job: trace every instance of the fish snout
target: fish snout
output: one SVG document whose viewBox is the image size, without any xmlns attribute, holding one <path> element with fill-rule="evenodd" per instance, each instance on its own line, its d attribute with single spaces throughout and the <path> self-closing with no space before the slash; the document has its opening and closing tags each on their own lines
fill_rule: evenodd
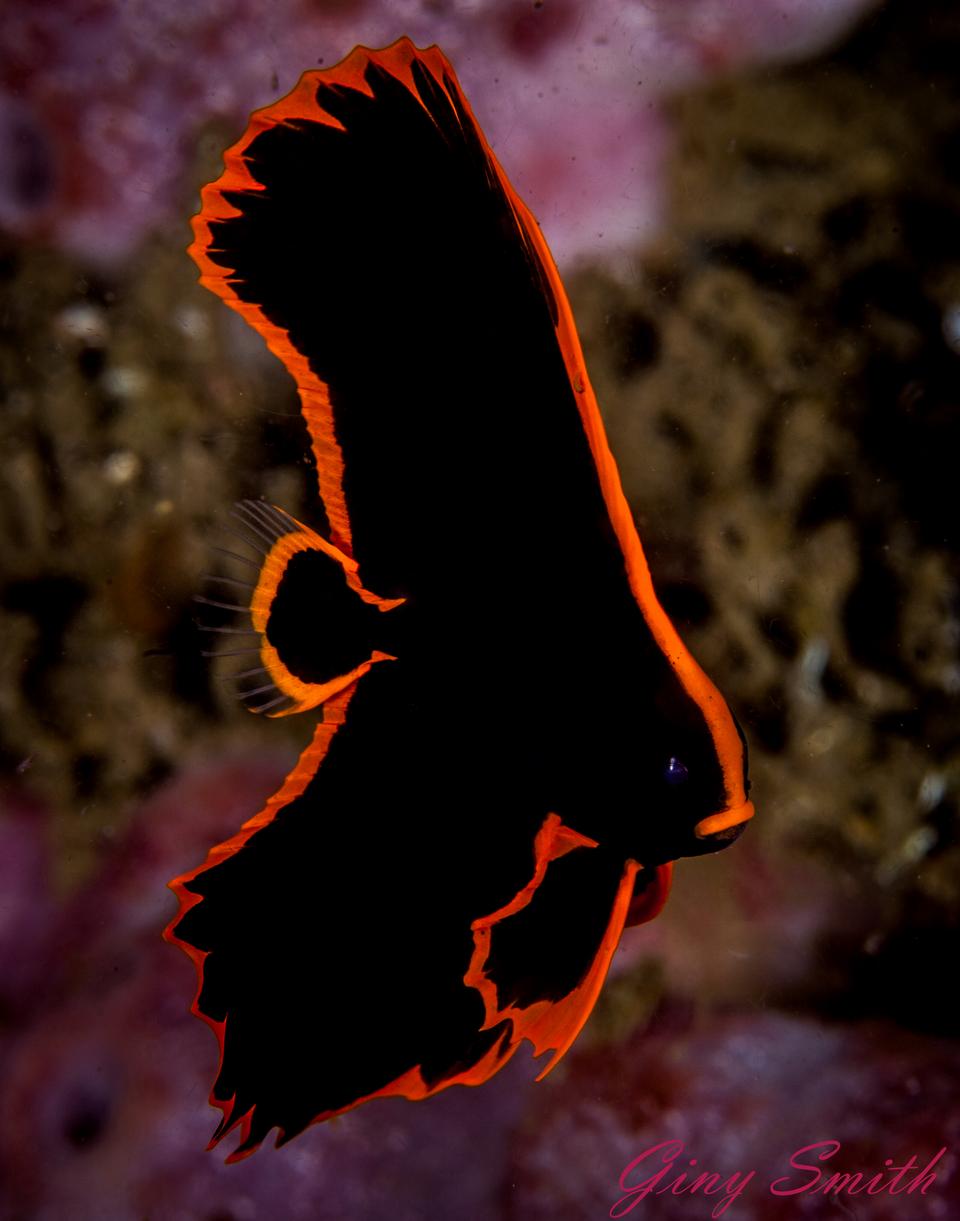
<svg viewBox="0 0 960 1221">
<path fill-rule="evenodd" d="M 752 802 L 748 800 L 736 806 L 726 809 L 702 819 L 694 828 L 695 837 L 698 842 L 698 855 L 720 850 L 733 842 L 742 834 L 747 822 L 754 816 L 754 807 Z"/>
</svg>

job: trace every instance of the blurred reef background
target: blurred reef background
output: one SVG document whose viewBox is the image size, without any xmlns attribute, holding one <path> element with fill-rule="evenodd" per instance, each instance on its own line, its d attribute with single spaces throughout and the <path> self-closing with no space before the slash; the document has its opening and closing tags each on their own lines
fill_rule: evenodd
<svg viewBox="0 0 960 1221">
<path fill-rule="evenodd" d="M 156 5 L 64 0 L 0 11 L 0 1221 L 250 1221 L 254 1218 L 569 1221 L 609 1215 L 624 1165 L 658 1140 L 681 1139 L 704 1168 L 776 1178 L 795 1148 L 830 1136 L 844 1143 L 831 1169 L 856 1171 L 948 1150 L 926 1196 L 856 1198 L 860 1219 L 960 1217 L 960 1003 L 953 983 L 960 944 L 960 504 L 960 9 L 948 0 L 620 0 L 485 0 L 481 3 L 214 0 Z M 196 283 L 187 220 L 251 109 L 290 89 L 301 70 L 404 34 L 447 51 L 506 171 L 538 215 L 562 265 L 604 418 L 664 605 L 746 728 L 758 818 L 729 853 L 682 863 L 665 914 L 626 936 L 594 1017 L 562 1065 L 538 1087 L 523 1054 L 482 1090 L 453 1089 L 426 1103 L 378 1102 L 230 1168 L 203 1149 L 216 1120 L 205 1099 L 215 1068 L 215 1040 L 187 1011 L 194 985 L 187 959 L 159 939 L 175 903 L 164 885 L 260 808 L 313 730 L 311 716 L 271 722 L 246 713 L 202 650 L 192 597 L 216 562 L 216 525 L 237 498 L 262 496 L 309 520 L 315 484 L 290 378 L 251 330 Z M 837 1201 L 812 1195 L 786 1204 L 757 1188 L 729 1212 L 740 1219 L 836 1217 Z M 647 1198 L 633 1215 L 674 1221 L 710 1215 L 701 1196 Z"/>
</svg>

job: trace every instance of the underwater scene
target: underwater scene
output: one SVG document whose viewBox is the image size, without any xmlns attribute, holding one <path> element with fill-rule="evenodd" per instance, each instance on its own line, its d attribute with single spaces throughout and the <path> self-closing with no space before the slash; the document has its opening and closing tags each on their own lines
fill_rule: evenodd
<svg viewBox="0 0 960 1221">
<path fill-rule="evenodd" d="M 538 1221 L 960 1218 L 960 579 L 960 9 L 945 0 L 405 0 L 59 0 L 0 11 L 0 1221 Z"/>
</svg>

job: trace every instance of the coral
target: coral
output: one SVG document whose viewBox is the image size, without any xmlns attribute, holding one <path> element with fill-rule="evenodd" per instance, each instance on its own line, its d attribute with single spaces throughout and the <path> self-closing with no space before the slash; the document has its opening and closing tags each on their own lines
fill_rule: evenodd
<svg viewBox="0 0 960 1221">
<path fill-rule="evenodd" d="M 483 1092 L 458 1089 L 421 1105 L 388 1101 L 307 1133 L 281 1155 L 271 1151 L 233 1167 L 205 1149 L 216 1118 L 206 1101 L 206 1086 L 215 1070 L 216 1048 L 211 1033 L 185 1010 L 194 974 L 183 956 L 161 942 L 156 926 L 146 935 L 114 946 L 59 1005 L 39 1014 L 11 1049 L 0 1101 L 0 1165 L 5 1183 L 0 1217 L 125 1221 L 282 1216 L 290 1221 L 335 1221 L 346 1216 L 372 1219 L 388 1207 L 391 1216 L 410 1221 L 429 1214 L 471 1221 L 493 1216 L 506 1137 L 526 1094 L 516 1070 Z M 125 919 L 124 908 L 107 908 L 103 919 Z"/>
<path fill-rule="evenodd" d="M 957 448 L 959 28 L 952 4 L 890 3 L 835 53 L 716 82 L 672 97 L 663 229 L 613 275 L 584 269 L 570 282 L 587 358 L 660 593 L 694 650 L 737 710 L 750 742 L 758 816 L 741 842 L 720 857 L 680 863 L 672 902 L 658 922 L 628 934 L 593 1020 L 572 1054 L 545 1083 L 507 1076 L 421 1105 L 383 1102 L 227 1170 L 204 1152 L 214 1040 L 187 1011 L 194 980 L 180 955 L 157 941 L 172 903 L 162 884 L 255 809 L 311 726 L 250 718 L 231 698 L 220 667 L 199 658 L 190 599 L 210 558 L 212 520 L 238 497 L 263 494 L 311 521 L 311 472 L 287 379 L 194 281 L 179 238 L 146 244 L 136 261 L 91 274 L 60 253 L 7 245 L 0 252 L 0 757 L 11 781 L 0 822 L 0 1208 L 16 1218 L 605 1215 L 617 1198 L 617 1176 L 646 1140 L 679 1133 L 702 1164 L 773 1172 L 795 1144 L 843 1138 L 852 1167 L 957 1144 L 956 992 L 947 987 L 959 926 Z M 956 1179 L 905 1208 L 901 1200 L 853 1206 L 865 1217 L 953 1215 Z M 515 62 L 544 72 L 571 33 L 540 48 L 538 27 L 517 19 Z M 211 171 L 228 129 L 241 123 L 239 83 L 233 100 L 195 110 L 224 116 L 208 140 Z M 151 182 L 144 224 L 165 215 L 179 170 Z M 259 98 L 274 93 L 270 39 L 263 39 Z M 673 1199 L 671 1217 L 710 1215 L 702 1199 Z M 638 5 L 631 19 L 662 23 L 667 8 Z M 22 21 L 53 25 L 52 6 L 34 5 Z M 78 104 L 88 95 L 66 74 L 56 87 Z M 65 241 L 52 193 L 47 234 Z M 483 66 L 464 35 L 461 70 Z M 671 5 L 679 28 L 702 4 Z M 120 10 L 97 9 L 108 33 Z M 80 888 L 57 907 L 57 884 Z"/>
<path fill-rule="evenodd" d="M 839 1026 L 772 1013 L 692 1013 L 668 1006 L 653 1025 L 617 1050 L 573 1055 L 563 1082 L 534 1094 L 514 1149 L 506 1217 L 522 1221 L 607 1215 L 622 1199 L 623 1214 L 659 1221 L 701 1221 L 724 1201 L 723 1191 L 710 1196 L 669 1191 L 638 1198 L 620 1186 L 621 1173 L 644 1152 L 671 1140 L 683 1146 L 674 1171 L 657 1185 L 668 1187 L 681 1174 L 719 1173 L 723 1181 L 737 1171 L 756 1175 L 723 1215 L 753 1221 L 788 1217 L 833 1218 L 847 1205 L 866 1221 L 941 1217 L 957 1190 L 956 1142 L 960 1134 L 960 1053 L 955 1042 L 922 1039 L 882 1023 Z M 856 1195 L 807 1193 L 788 1198 L 771 1193 L 770 1186 L 783 1178 L 782 1191 L 811 1182 L 812 1174 L 789 1165 L 796 1152 L 820 1141 L 839 1142 L 840 1148 L 824 1166 L 828 1173 L 863 1173 L 866 1180 L 914 1156 L 920 1171 L 946 1146 L 934 1183 L 925 1193 Z M 665 1167 L 653 1154 L 625 1178 L 628 1190 Z M 815 1153 L 799 1157 L 798 1164 L 818 1166 Z"/>
<path fill-rule="evenodd" d="M 0 793 L 0 951 L 0 1027 L 22 1012 L 31 996 L 41 984 L 55 918 L 55 910 L 50 863 L 49 822 L 46 810 L 37 802 L 16 791 Z"/>
<path fill-rule="evenodd" d="M 237 134 L 249 111 L 292 87 L 302 70 L 340 59 L 357 43 L 380 47 L 405 33 L 421 44 L 439 43 L 455 64 L 490 139 L 563 260 L 579 251 L 621 248 L 650 232 L 658 207 L 662 135 L 656 102 L 667 91 L 748 61 L 802 54 L 830 40 L 864 6 L 865 0 L 737 0 L 691 0 L 625 4 L 612 0 L 487 0 L 479 4 L 285 0 L 180 0 L 166 3 L 48 2 L 5 7 L 0 17 L 0 41 L 6 50 L 0 74 L 0 148 L 9 170 L 0 189 L 0 224 L 16 232 L 43 235 L 85 259 L 115 260 L 129 254 L 146 232 L 186 208 L 184 183 L 198 132 L 208 123 Z"/>
</svg>

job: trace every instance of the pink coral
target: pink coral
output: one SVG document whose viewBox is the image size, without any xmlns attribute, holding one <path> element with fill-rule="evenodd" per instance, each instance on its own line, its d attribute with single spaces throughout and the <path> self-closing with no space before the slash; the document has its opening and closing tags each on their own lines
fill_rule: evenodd
<svg viewBox="0 0 960 1221">
<path fill-rule="evenodd" d="M 253 0 L 168 0 L 161 4 L 107 0 L 42 0 L 28 5 L 6 5 L 0 14 L 0 144 L 7 169 L 0 187 L 0 224 L 18 233 L 44 237 L 86 259 L 113 260 L 128 254 L 149 230 L 186 211 L 181 185 L 200 127 L 212 118 L 223 119 L 238 136 L 249 111 L 292 87 L 301 70 L 342 58 L 355 44 L 384 45 L 407 33 L 419 44 L 439 43 L 449 55 L 499 156 L 540 219 L 559 259 L 636 244 L 656 222 L 664 137 L 657 103 L 670 90 L 744 63 L 807 53 L 836 36 L 869 0 L 507 0 L 448 5 L 400 0 L 279 0 L 268 6 Z"/>
<path fill-rule="evenodd" d="M 53 927 L 55 910 L 52 893 L 47 846 L 48 828 L 46 814 L 42 807 L 19 793 L 0 794 L 0 1012 L 19 1013 L 40 983 L 44 972 L 47 944 Z"/>
<path fill-rule="evenodd" d="M 389 1216 L 404 1221 L 430 1215 L 465 1221 L 491 1215 L 506 1153 L 506 1138 L 527 1095 L 520 1074 L 512 1070 L 485 1091 L 454 1090 L 422 1105 L 390 1100 L 304 1134 L 290 1149 L 227 1166 L 221 1154 L 204 1152 L 217 1117 L 205 1100 L 217 1050 L 209 1031 L 186 1011 L 193 984 L 189 962 L 153 934 L 119 945 L 77 984 L 63 1003 L 44 1012 L 13 1046 L 0 1097 L 0 1177 L 5 1183 L 0 1218 L 39 1221 L 130 1221 L 283 1216 L 284 1221 L 331 1221 Z M 110 911 L 110 920 L 124 922 L 125 910 Z M 484 1159 L 472 1156 L 482 1144 Z"/>
<path fill-rule="evenodd" d="M 953 1217 L 958 1185 L 957 1143 L 960 1138 L 960 1054 L 954 1042 L 923 1038 L 879 1021 L 843 1026 L 773 1013 L 694 1013 L 667 1007 L 652 1030 L 638 1033 L 618 1051 L 573 1052 L 565 1079 L 551 1092 L 534 1093 L 521 1139 L 514 1145 L 513 1183 L 507 1216 L 515 1221 L 628 1215 L 644 1221 L 702 1221 L 714 1214 L 744 1221 L 855 1216 L 861 1221 Z M 788 1197 L 770 1192 L 779 1179 L 783 1191 L 813 1183 L 814 1174 L 789 1165 L 795 1153 L 821 1141 L 839 1145 L 823 1165 L 827 1173 L 863 1174 L 865 1180 L 916 1159 L 907 1183 L 945 1147 L 928 1191 L 899 1194 L 807 1191 Z M 723 1213 L 713 1212 L 726 1201 L 722 1187 L 709 1197 L 681 1189 L 702 1173 L 719 1174 L 721 1182 L 754 1171 L 748 1185 Z M 663 1163 L 666 1152 L 643 1154 L 666 1142 L 676 1142 L 672 1169 Z M 665 1174 L 648 1194 L 631 1193 L 660 1170 Z M 795 1160 L 816 1168 L 819 1149 Z M 685 1173 L 675 1192 L 669 1186 Z"/>
</svg>

